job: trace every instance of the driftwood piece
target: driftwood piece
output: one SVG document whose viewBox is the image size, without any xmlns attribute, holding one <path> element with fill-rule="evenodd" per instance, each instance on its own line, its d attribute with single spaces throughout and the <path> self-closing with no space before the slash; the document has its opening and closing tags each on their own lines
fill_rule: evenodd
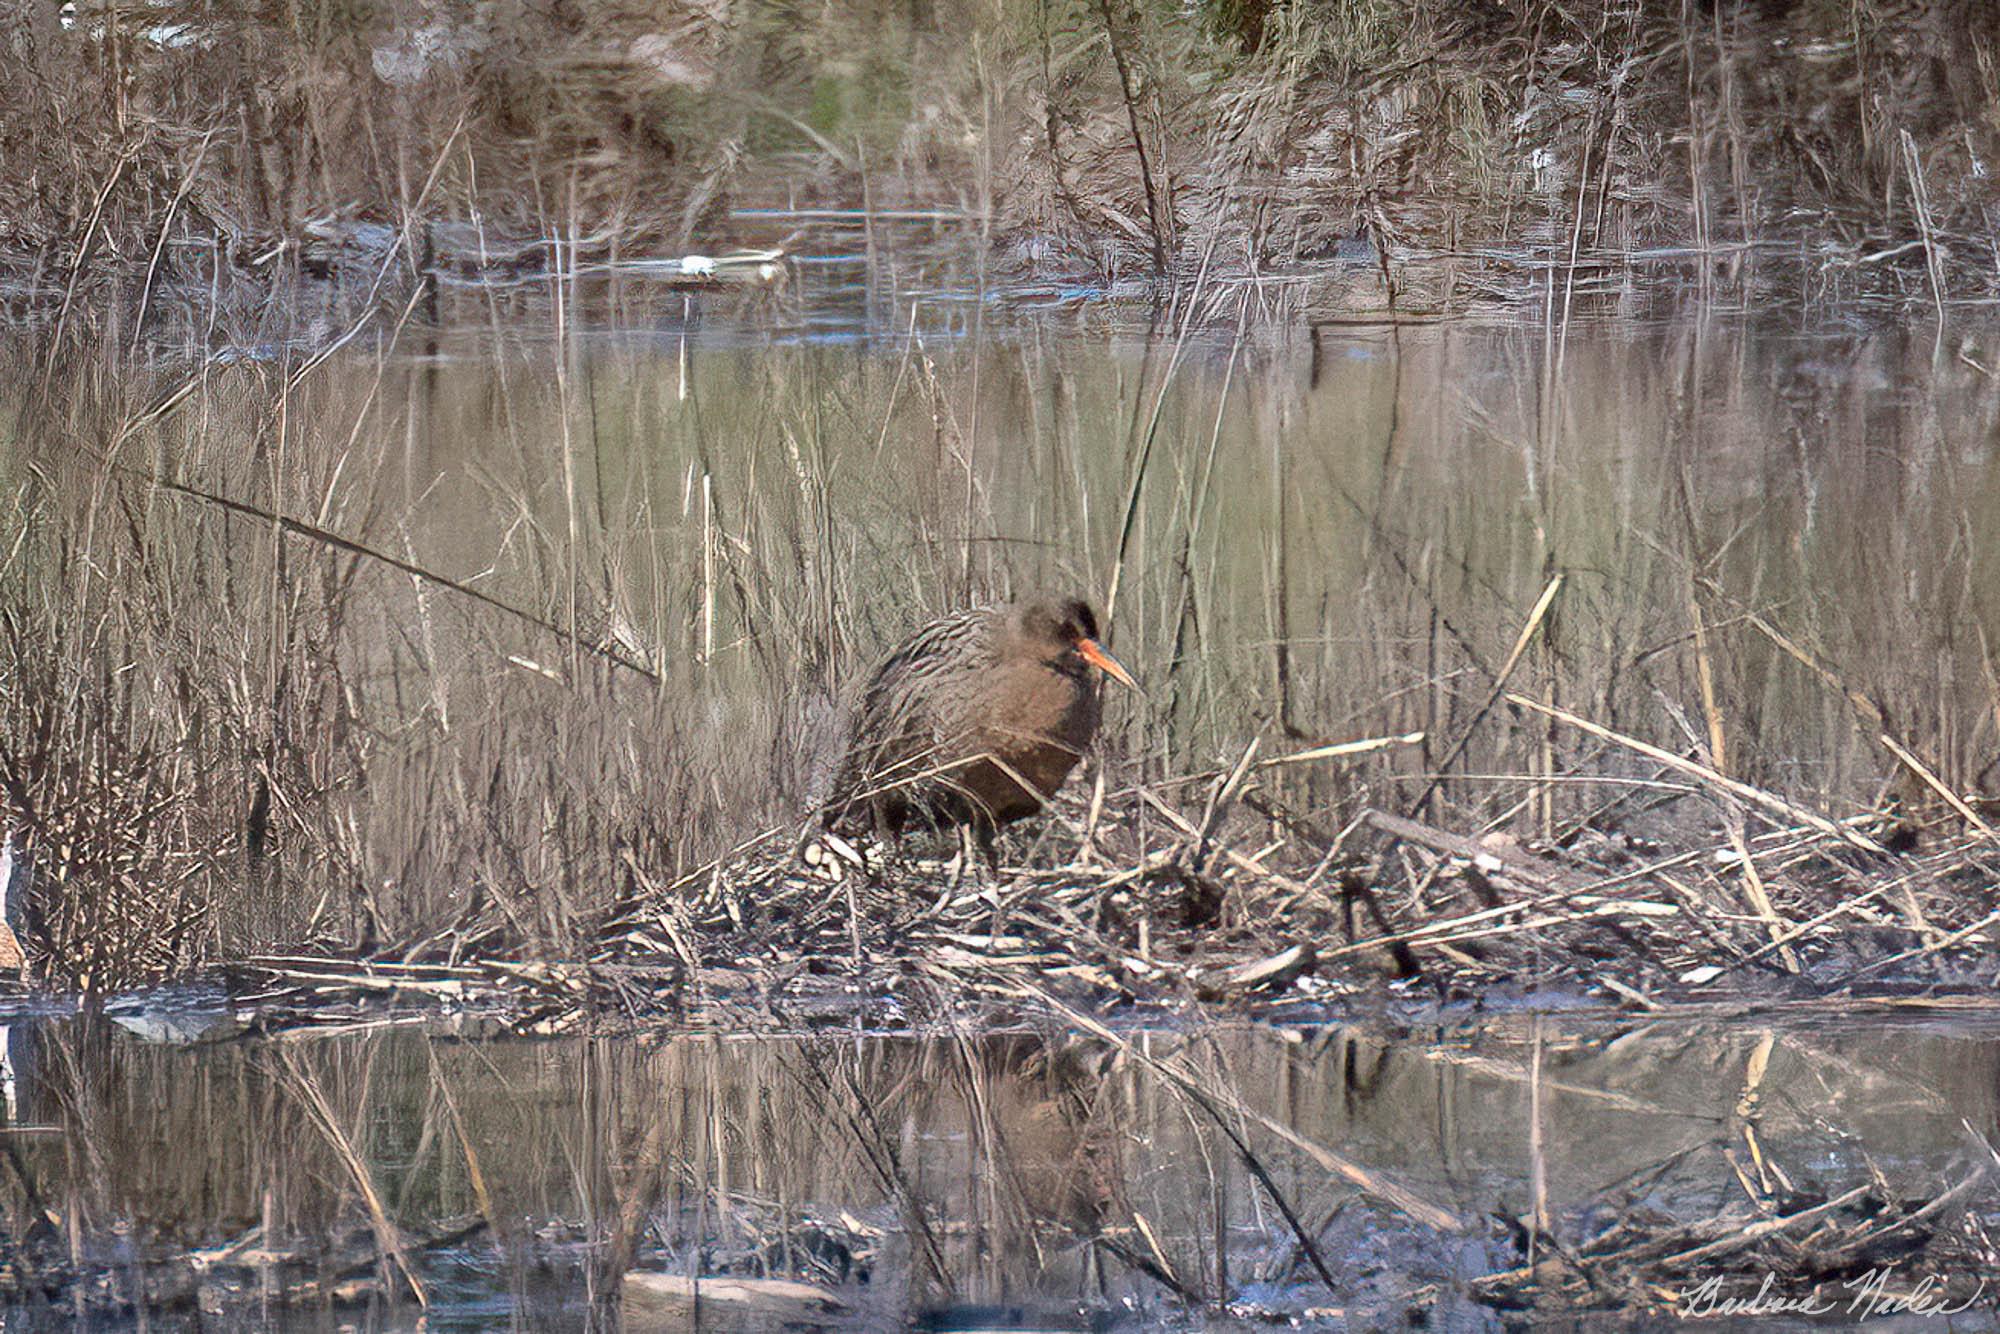
<svg viewBox="0 0 2000 1334">
<path fill-rule="evenodd" d="M 727 1327 L 773 1328 L 820 1320 L 848 1310 L 850 1304 L 825 1287 L 792 1280 L 721 1276 L 700 1278 L 644 1271 L 626 1273 L 621 1286 L 623 1329 L 636 1332 L 684 1330 L 722 1318 Z"/>
<path fill-rule="evenodd" d="M 1201 978 L 1196 981 L 1197 994 L 1201 999 L 1214 1001 L 1251 992 L 1282 990 L 1315 966 L 1317 957 L 1312 945 L 1301 942 L 1273 955 L 1228 969 L 1219 976 Z"/>
</svg>

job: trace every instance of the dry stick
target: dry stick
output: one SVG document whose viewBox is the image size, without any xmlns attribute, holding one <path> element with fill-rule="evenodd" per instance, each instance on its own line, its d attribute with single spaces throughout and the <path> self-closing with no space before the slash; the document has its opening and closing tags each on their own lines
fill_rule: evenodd
<svg viewBox="0 0 2000 1334">
<path fill-rule="evenodd" d="M 157 239 L 149 260 L 133 325 L 133 334 L 127 355 L 136 355 L 144 328 L 155 276 L 168 239 L 169 232 L 181 206 L 192 189 L 211 142 L 218 130 L 212 127 L 202 138 L 192 161 L 187 168 L 162 220 Z"/>
<path fill-rule="evenodd" d="M 1667 1257 L 1662 1263 L 1677 1266 L 1688 1265 L 1747 1248 L 1768 1237 L 1793 1230 L 1807 1223 L 1816 1222 L 1863 1197 L 1873 1188 L 1871 1183 L 1865 1183 L 1834 1199 L 1791 1215 L 1769 1219 L 1747 1226 L 1727 1237 L 1694 1249 Z"/>
<path fill-rule="evenodd" d="M 400 253 L 407 251 L 417 211 L 422 209 L 443 170 L 444 164 L 465 125 L 466 113 L 461 112 L 448 135 L 410 209 L 405 211 L 402 225 L 378 269 L 362 302 L 363 312 L 346 330 L 303 360 L 287 379 L 286 392 L 293 390 L 310 374 L 354 339 L 375 317 L 375 301 Z M 412 308 L 425 290 L 421 281 L 410 299 Z M 120 440 L 128 433 L 121 431 Z"/>
<path fill-rule="evenodd" d="M 467 1131 L 458 1101 L 438 1060 L 435 1046 L 426 1046 L 431 1082 L 441 1096 L 446 1113 L 459 1144 L 467 1173 L 467 1179 L 479 1212 L 495 1237 L 501 1236 L 499 1216 L 494 1207 L 477 1152 Z"/>
<path fill-rule="evenodd" d="M 1212 794 L 1200 825 L 1194 860 L 1195 872 L 1204 873 L 1210 858 L 1210 851 L 1216 830 L 1226 817 L 1238 790 L 1251 768 L 1262 740 L 1261 736 L 1253 736 L 1222 784 Z"/>
<path fill-rule="evenodd" d="M 1543 1017 L 1538 1013 L 1532 1020 L 1532 1050 L 1529 1080 L 1529 1143 L 1531 1210 L 1526 1262 L 1531 1270 L 1536 1267 L 1537 1248 L 1550 1231 L 1551 1218 L 1548 1203 L 1547 1168 L 1544 1133 L 1544 1100 L 1542 1086 L 1542 1072 L 1544 1053 Z"/>
<path fill-rule="evenodd" d="M 1961 797 L 1946 785 L 1912 753 L 1885 732 L 1879 735 L 1880 742 L 1922 781 L 1934 791 L 1964 820 L 1989 840 L 2000 842 L 2000 834 L 1977 814 Z"/>
<path fill-rule="evenodd" d="M 1294 879 L 1274 870 L 1226 845 L 1217 850 L 1235 867 L 1275 886 L 1285 893 L 1299 897 L 1315 896 L 1331 901 L 1326 891 Z M 1184 841 L 1200 841 L 1200 831 L 1183 816 L 1143 786 L 1136 789 L 1137 794 L 1181 833 Z"/>
<path fill-rule="evenodd" d="M 1911 1228 L 1949 1207 L 1984 1182 L 1989 1170 L 1983 1163 L 1967 1177 L 1946 1190 L 1913 1212 L 1901 1218 L 1855 1237 L 1837 1251 L 1839 1255 L 1850 1256 L 1897 1233 Z"/>
<path fill-rule="evenodd" d="M 1793 926 L 1782 936 L 1726 965 L 1722 965 L 1714 976 L 1692 985 L 1697 989 L 1710 985 L 1721 977 L 1742 966 L 1753 963 L 1777 949 L 1807 935 L 1835 918 L 1856 912 L 1865 905 L 1896 890 L 1907 890 L 1910 875 L 1906 875 L 1848 898 L 1831 908 Z"/>
<path fill-rule="evenodd" d="M 1467 942 L 1529 935 L 1551 928 L 1587 924 L 1597 920 L 1627 915 L 1648 918 L 1679 916 L 1687 912 L 1683 906 L 1668 904 L 1655 904 L 1626 900 L 1600 901 L 1577 911 L 1526 919 L 1491 927 L 1445 935 L 1434 934 L 1403 942 L 1410 949 L 1447 949 L 1452 946 Z M 1383 948 L 1382 941 L 1364 942 L 1374 948 Z M 1662 972 L 1668 972 L 1664 965 L 1659 965 Z"/>
<path fill-rule="evenodd" d="M 511 604 L 470 585 L 310 523 L 257 506 L 116 463 L 116 470 L 170 492 L 215 505 L 230 513 L 278 525 L 286 531 L 333 548 L 375 561 L 398 571 L 482 603 L 568 642 L 576 637 L 571 632 L 527 610 Z M 578 648 L 658 683 L 661 674 L 610 647 L 577 640 Z"/>
<path fill-rule="evenodd" d="M 572 213 L 568 247 L 562 247 L 550 277 L 552 315 L 554 327 L 553 362 L 565 521 L 564 542 L 564 597 L 567 614 L 570 672 L 577 674 L 580 664 L 577 641 L 579 596 L 577 475 L 570 422 L 570 390 L 567 364 L 571 341 L 569 308 L 566 297 L 574 283 L 566 283 L 562 257 L 564 253 L 573 267 L 576 232 Z M 708 490 L 704 484 L 704 501 Z"/>
<path fill-rule="evenodd" d="M 1202 517 L 1206 508 L 1228 404 L 1242 350 L 1251 292 L 1246 288 L 1239 303 L 1238 320 L 1216 405 L 1207 453 L 1194 489 L 1187 495 L 1187 511 L 1181 534 L 1179 565 L 1180 596 L 1173 620 L 1173 635 L 1169 663 L 1176 664 L 1182 660 L 1190 617 L 1196 618 L 1197 639 L 1201 638 L 1203 622 L 1199 619 L 1192 556 L 1202 531 Z M 1181 678 L 1177 675 L 1165 707 L 1167 734 L 1171 735 L 1180 697 Z"/>
<path fill-rule="evenodd" d="M 1932 228 L 1928 190 L 1917 146 L 1909 130 L 1899 130 L 1902 155 L 1910 189 L 1913 209 L 1916 214 L 1932 288 L 1934 302 L 1941 338 L 1945 319 L 1945 286 L 1942 259 Z"/>
<path fill-rule="evenodd" d="M 1422 744 L 1426 733 L 1418 731 L 1399 735 L 1380 737 L 1313 747 L 1259 761 L 1253 766 L 1257 772 L 1289 765 L 1362 755 L 1395 747 Z M 1157 790 L 1174 789 L 1212 781 L 1228 772 L 1216 767 L 1160 781 L 1150 785 Z M 1112 800 L 1136 795 L 1140 789 L 1135 785 L 1107 793 Z"/>
<path fill-rule="evenodd" d="M 1842 695 L 1856 711 L 1878 728 L 1886 727 L 1887 721 L 1879 707 L 1859 692 L 1848 686 L 1838 674 L 1814 655 L 1784 635 L 1756 612 L 1746 611 L 1742 618 L 1780 649 L 1816 675 L 1829 687 Z M 1710 591 L 1716 591 L 1710 583 Z"/>
<path fill-rule="evenodd" d="M 1882 847 L 1864 835 L 1766 791 L 1724 775 L 1707 766 L 1686 759 L 1658 747 L 1617 732 L 1561 708 L 1509 692 L 1505 697 L 1510 704 L 1539 713 L 1634 751 L 1721 792 L 1736 796 L 1864 851 L 1887 855 Z"/>
<path fill-rule="evenodd" d="M 148 144 L 148 138 L 142 138 L 121 155 L 96 195 L 71 268 L 49 346 L 52 351 L 60 347 L 79 281 L 91 250 L 91 241 L 97 230 L 105 204 L 127 167 Z M 42 385 L 46 388 L 54 371 L 54 359 L 52 355 L 45 372 Z"/>
<path fill-rule="evenodd" d="M 1707 858 L 1713 850 L 1696 848 L 1626 872 L 1569 888 L 1547 889 L 1535 896 L 1478 910 L 1392 934 L 1337 947 L 1322 954 L 1325 960 L 1392 945 L 1426 942 L 1429 937 L 1513 913 L 1611 889 L 1627 883 L 1658 876 L 1665 880 L 1664 872 L 1674 867 Z M 1382 812 L 1369 812 L 1365 818 L 1372 824 L 1393 821 L 1396 826 L 1383 829 L 1394 836 L 1426 844 L 1471 861 L 1485 856 L 1500 864 L 1498 870 L 1487 873 L 1510 877 L 1532 888 L 1547 886 L 1550 882 L 1469 839 L 1413 824 Z M 1695 922 L 1702 922 L 1700 915 L 1692 915 Z"/>
<path fill-rule="evenodd" d="M 1746 620 L 1774 644 L 1843 696 L 1857 712 L 1879 729 L 1878 740 L 1921 781 L 1931 788 L 1964 820 L 1988 839 L 2000 842 L 2000 831 L 1995 831 L 1956 793 L 1946 785 L 1907 748 L 1887 732 L 1887 718 L 1879 707 L 1851 687 L 1831 668 L 1788 638 L 1755 613 L 1747 613 Z"/>
<path fill-rule="evenodd" d="M 1977 921 L 1947 936 L 1918 948 L 1873 961 L 1858 968 L 1842 979 L 1842 985 L 1908 959 L 1934 954 L 1962 942 L 2000 922 L 2000 909 L 1996 909 Z"/>
<path fill-rule="evenodd" d="M 1108 0 L 1098 0 L 1107 38 L 1118 76 L 1141 176 L 1152 243 L 1156 276 L 1164 278 L 1167 270 L 1166 236 L 1162 226 L 1150 162 L 1141 130 L 1130 70 Z"/>
<path fill-rule="evenodd" d="M 1449 768 L 1461 755 L 1479 726 L 1503 694 L 1514 670 L 1524 654 L 1563 585 L 1566 576 L 1558 572 L 1546 585 L 1503 664 L 1486 698 L 1459 736 L 1436 764 L 1433 776 L 1404 814 L 1411 818 L 1420 816 L 1443 781 Z"/>
<path fill-rule="evenodd" d="M 1691 585 L 1688 600 L 1699 688 L 1709 743 L 1709 760 L 1719 773 L 1728 768 L 1724 721 L 1718 698 L 1707 629 L 1699 601 Z M 1745 833 L 1741 804 L 1733 801 L 1726 804 L 1725 821 L 1729 837 L 1743 871 L 1743 890 L 1754 912 L 1765 922 L 1773 942 L 1784 936 L 1789 924 L 1777 913 L 1754 862 Z M 1786 971 L 1795 975 L 1801 971 L 1796 952 L 1786 945 L 1778 950 L 1780 961 Z"/>
<path fill-rule="evenodd" d="M 353 340 L 376 316 L 376 299 L 399 254 L 407 245 L 415 213 L 406 211 L 403 222 L 375 274 L 361 304 L 364 311 L 346 330 L 303 360 L 287 377 L 283 392 L 288 394 L 299 386 L 309 374 Z M 200 367 L 139 414 L 126 420 L 102 454 L 105 459 L 115 458 L 125 442 L 141 430 L 166 416 L 206 381 L 208 371 L 214 360 L 210 357 Z M 421 209 L 442 170 L 447 156 L 465 126 L 465 113 L 461 113 L 432 167 L 411 209 Z M 424 285 L 419 282 L 398 322 L 399 329 L 424 294 Z"/>
<path fill-rule="evenodd" d="M 1618 1091 L 1553 1078 L 1544 1072 L 1539 1079 L 1544 1092 L 1588 1102 L 1627 1113 L 1651 1116 L 1667 1116 L 1682 1120 L 1719 1123 L 1724 1119 L 1715 1113 L 1688 1110 Z M 1530 1083 L 1534 1076 L 1532 1068 L 1495 1057 L 1474 1055 L 1451 1047 L 1431 1045 L 1416 1053 L 1433 1065 L 1446 1065 L 1486 1080 L 1520 1085 Z"/>
</svg>

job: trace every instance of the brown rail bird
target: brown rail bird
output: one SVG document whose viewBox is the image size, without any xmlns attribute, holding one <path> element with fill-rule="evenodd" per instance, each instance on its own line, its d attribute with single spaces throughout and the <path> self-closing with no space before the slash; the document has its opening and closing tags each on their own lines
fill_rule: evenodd
<svg viewBox="0 0 2000 1334">
<path fill-rule="evenodd" d="M 996 828 L 1036 812 L 1053 796 L 1088 746 L 1100 723 L 1099 673 L 1136 688 L 1131 675 L 1100 645 L 1096 615 L 1086 602 L 1073 598 L 1032 600 L 973 609 L 944 617 L 925 626 L 879 663 L 849 707 L 841 757 L 826 798 L 817 805 L 818 828 L 837 837 L 870 833 L 885 841 L 897 839 L 913 817 L 934 827 L 969 832 L 991 867 Z M 828 863 L 828 849 L 812 843 L 805 854 L 816 866 Z"/>
</svg>

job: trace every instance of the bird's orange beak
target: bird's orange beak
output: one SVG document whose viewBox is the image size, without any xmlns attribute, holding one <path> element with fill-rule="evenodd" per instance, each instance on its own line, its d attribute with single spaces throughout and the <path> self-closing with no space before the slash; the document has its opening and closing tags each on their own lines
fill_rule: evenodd
<svg viewBox="0 0 2000 1334">
<path fill-rule="evenodd" d="M 1127 687 L 1137 691 L 1137 683 L 1127 670 L 1100 645 L 1093 639 L 1085 637 L 1077 641 L 1077 651 L 1084 660 Z"/>
</svg>

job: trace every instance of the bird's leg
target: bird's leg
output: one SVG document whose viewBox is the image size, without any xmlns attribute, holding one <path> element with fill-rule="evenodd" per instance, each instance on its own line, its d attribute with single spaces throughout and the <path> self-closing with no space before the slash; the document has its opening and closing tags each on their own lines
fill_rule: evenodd
<svg viewBox="0 0 2000 1334">
<path fill-rule="evenodd" d="M 879 886 L 885 884 L 892 871 L 899 869 L 902 817 L 885 798 L 871 802 L 871 815 L 875 841 L 869 849 L 869 872 L 870 882 Z"/>
<path fill-rule="evenodd" d="M 998 861 L 996 847 L 996 829 L 990 820 L 980 820 L 975 829 L 975 836 L 990 883 L 987 895 L 993 909 L 988 937 L 996 943 L 1004 935 L 1006 902 L 1002 892 L 1005 884 Z"/>
<path fill-rule="evenodd" d="M 974 836 L 970 825 L 960 824 L 955 827 L 958 848 L 951 862 L 947 888 L 948 894 L 955 894 L 972 863 L 974 852 Z"/>
<path fill-rule="evenodd" d="M 996 828 L 989 820 L 982 819 L 974 822 L 971 828 L 972 836 L 990 879 L 997 886 L 1001 879 L 996 849 Z"/>
</svg>

